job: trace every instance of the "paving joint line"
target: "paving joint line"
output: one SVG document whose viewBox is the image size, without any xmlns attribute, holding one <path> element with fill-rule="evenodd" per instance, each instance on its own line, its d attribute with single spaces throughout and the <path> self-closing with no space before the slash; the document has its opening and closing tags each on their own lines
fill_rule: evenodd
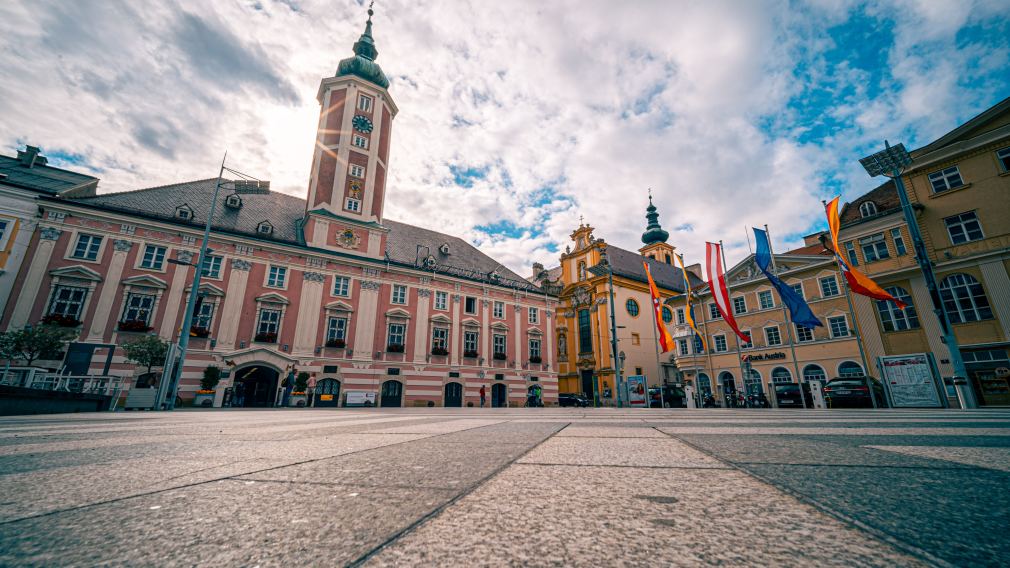
<svg viewBox="0 0 1010 568">
<path fill-rule="evenodd" d="M 532 446 L 527 451 L 502 465 L 455 496 L 404 528 L 390 536 L 383 542 L 345 566 L 356 567 L 360 566 L 397 541 L 425 524 L 439 515 L 449 507 L 466 497 L 517 462 L 517 461 L 556 436 L 572 423 L 568 422 L 562 427 Z"/>
<path fill-rule="evenodd" d="M 649 469 L 668 470 L 673 469 L 678 470 L 682 469 L 693 470 L 727 470 L 733 468 L 726 466 L 671 466 L 649 465 L 608 464 L 574 464 L 558 463 L 536 462 L 519 462 L 514 465 L 525 466 L 548 466 L 589 468 L 587 467 L 604 468 L 635 469 Z"/>
<path fill-rule="evenodd" d="M 729 465 L 733 469 L 751 477 L 786 495 L 790 496 L 841 522 L 850 526 L 885 544 L 889 545 L 922 561 L 946 568 L 957 568 L 957 566 L 927 551 L 905 541 L 883 530 L 863 522 L 822 503 L 816 499 L 796 490 L 779 485 L 769 478 L 744 467 L 737 462 L 724 459 L 707 450 L 688 441 L 668 433 L 663 433 L 668 436 L 681 442 L 693 449 Z"/>
</svg>

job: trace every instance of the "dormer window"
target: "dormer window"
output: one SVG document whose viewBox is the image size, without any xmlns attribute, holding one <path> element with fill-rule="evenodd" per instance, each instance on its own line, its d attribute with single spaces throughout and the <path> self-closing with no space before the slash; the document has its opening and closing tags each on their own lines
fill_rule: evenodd
<svg viewBox="0 0 1010 568">
<path fill-rule="evenodd" d="M 175 214 L 176 218 L 184 220 L 193 220 L 193 210 L 187 205 L 182 205 L 176 208 Z"/>
<path fill-rule="evenodd" d="M 875 204 L 871 201 L 867 201 L 860 205 L 859 209 L 860 213 L 863 218 L 869 217 L 877 214 L 877 208 Z"/>
<path fill-rule="evenodd" d="M 242 204 L 242 200 L 240 196 L 236 194 L 233 194 L 226 197 L 225 201 L 225 205 L 230 208 L 236 209 L 241 208 Z"/>
<path fill-rule="evenodd" d="M 257 227 L 257 233 L 264 235 L 268 235 L 272 234 L 274 229 L 272 225 L 267 221 L 262 221 Z"/>
<path fill-rule="evenodd" d="M 439 252 L 443 255 L 448 255 L 449 253 L 449 247 L 448 243 L 442 243 L 439 248 Z"/>
</svg>

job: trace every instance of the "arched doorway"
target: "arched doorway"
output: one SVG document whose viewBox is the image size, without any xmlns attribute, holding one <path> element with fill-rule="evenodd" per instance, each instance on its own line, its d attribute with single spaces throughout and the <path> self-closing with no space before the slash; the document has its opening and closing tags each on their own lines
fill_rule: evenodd
<svg viewBox="0 0 1010 568">
<path fill-rule="evenodd" d="M 463 403 L 463 399 L 462 392 L 463 394 L 462 384 L 455 382 L 448 382 L 444 388 L 444 407 L 462 407 Z"/>
<path fill-rule="evenodd" d="M 752 368 L 747 371 L 745 379 L 745 387 L 747 395 L 758 395 L 764 392 L 763 391 L 762 378 L 760 372 Z"/>
<path fill-rule="evenodd" d="M 395 380 L 388 380 L 383 383 L 381 389 L 381 394 L 380 407 L 398 407 L 402 406 L 402 382 Z"/>
<path fill-rule="evenodd" d="M 232 400 L 233 406 L 246 407 L 270 407 L 274 406 L 277 390 L 279 374 L 277 370 L 263 365 L 255 365 L 239 369 L 236 373 Z"/>
<path fill-rule="evenodd" d="M 337 407 L 339 402 L 341 383 L 337 380 L 332 378 L 324 378 L 316 383 L 314 391 L 314 407 Z"/>
<path fill-rule="evenodd" d="M 492 384 L 491 395 L 491 404 L 492 408 L 507 407 L 507 386 L 501 382 Z"/>
<path fill-rule="evenodd" d="M 710 379 L 708 375 L 704 373 L 699 373 L 697 379 L 698 392 L 703 396 L 711 394 L 711 383 Z"/>
<path fill-rule="evenodd" d="M 724 394 L 728 394 L 731 393 L 735 393 L 736 389 L 735 380 L 734 376 L 730 373 L 724 370 L 719 376 L 719 381 L 722 385 Z"/>
</svg>

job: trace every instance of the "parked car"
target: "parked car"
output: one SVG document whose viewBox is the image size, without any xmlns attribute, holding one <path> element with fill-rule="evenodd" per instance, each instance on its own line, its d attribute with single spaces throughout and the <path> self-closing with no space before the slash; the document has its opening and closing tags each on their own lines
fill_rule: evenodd
<svg viewBox="0 0 1010 568">
<path fill-rule="evenodd" d="M 857 407 L 862 408 L 873 407 L 866 382 L 868 377 L 847 377 L 845 378 L 834 378 L 827 382 L 823 388 L 825 402 L 828 408 Z M 883 385 L 875 378 L 869 377 L 878 407 L 882 408 L 887 406 Z"/>
<path fill-rule="evenodd" d="M 686 397 L 683 389 L 674 385 L 664 385 L 661 387 L 652 387 L 648 389 L 650 404 L 650 408 L 681 408 L 686 407 Z M 660 392 L 662 388 L 662 402 L 660 402 Z"/>
<path fill-rule="evenodd" d="M 804 405 L 800 398 L 800 385 L 796 383 L 783 383 L 774 385 L 777 404 L 778 408 L 803 408 Z M 803 395 L 806 401 L 806 408 L 813 408 L 813 401 L 809 383 L 803 383 Z"/>
<path fill-rule="evenodd" d="M 562 407 L 586 407 L 590 406 L 590 400 L 580 394 L 568 393 L 562 393 L 558 395 L 558 404 Z"/>
</svg>

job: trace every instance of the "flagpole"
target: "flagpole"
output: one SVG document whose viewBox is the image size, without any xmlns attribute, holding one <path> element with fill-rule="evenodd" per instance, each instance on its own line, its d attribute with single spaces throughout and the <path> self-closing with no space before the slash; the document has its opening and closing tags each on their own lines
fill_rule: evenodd
<svg viewBox="0 0 1010 568">
<path fill-rule="evenodd" d="M 803 376 L 800 374 L 793 336 L 793 324 L 785 304 L 780 297 L 782 305 L 782 311 L 786 321 L 789 344 L 794 365 L 794 369 L 798 386 L 799 386 L 801 402 L 804 409 L 808 409 L 803 388 Z M 767 223 L 764 228 L 769 247 L 769 255 L 771 259 L 772 273 L 777 274 L 775 258 L 772 246 L 772 242 Z M 775 385 L 773 376 L 772 378 L 772 388 L 774 389 Z M 772 395 L 777 397 L 777 392 Z"/>
<path fill-rule="evenodd" d="M 657 319 L 659 316 L 658 311 L 654 304 L 652 311 L 654 322 L 654 340 L 656 353 L 657 375 L 663 370 L 660 361 L 659 328 L 660 323 Z M 659 383 L 658 386 L 660 393 L 660 409 L 664 408 L 663 383 Z M 648 393 L 648 384 L 646 380 L 646 386 L 647 408 L 651 408 L 651 398 Z M 663 305 L 657 285 L 657 297 L 661 310 Z"/>
<path fill-rule="evenodd" d="M 745 388 L 746 383 L 740 345 L 740 340 L 736 333 L 732 333 L 735 339 L 736 350 L 739 367 L 741 375 L 741 383 Z M 725 251 L 722 239 L 719 242 L 723 265 L 723 271 L 724 273 L 728 272 L 728 266 L 726 260 Z M 732 303 L 732 298 L 727 308 L 731 313 L 734 311 Z M 730 286 L 728 281 L 726 284 L 727 295 L 728 295 Z M 725 402 L 725 387 L 723 387 L 723 398 Z M 753 345 L 753 331 L 751 335 L 752 340 L 751 344 Z"/>
<path fill-rule="evenodd" d="M 707 346 L 706 350 L 706 354 L 709 367 L 709 384 L 711 389 L 715 372 L 712 359 L 712 343 L 709 341 L 710 337 L 707 331 L 707 316 L 705 307 L 703 306 L 701 310 L 702 312 L 702 326 L 705 336 Z M 703 408 L 703 398 L 701 407 Z"/>
</svg>

